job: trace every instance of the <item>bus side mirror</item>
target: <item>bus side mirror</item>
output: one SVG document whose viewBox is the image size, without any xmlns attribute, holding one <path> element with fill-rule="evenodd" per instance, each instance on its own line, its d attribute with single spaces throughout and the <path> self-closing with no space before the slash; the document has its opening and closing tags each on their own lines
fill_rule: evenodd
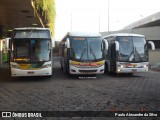
<svg viewBox="0 0 160 120">
<path fill-rule="evenodd" d="M 55 41 L 52 37 L 52 48 L 56 47 L 55 46 Z"/>
<path fill-rule="evenodd" d="M 108 50 L 108 43 L 106 39 L 103 39 L 105 46 L 105 50 Z"/>
<path fill-rule="evenodd" d="M 119 42 L 117 41 L 115 41 L 115 47 L 116 51 L 119 51 Z"/>
<path fill-rule="evenodd" d="M 65 48 L 67 48 L 67 42 L 65 42 L 64 45 Z"/>
<path fill-rule="evenodd" d="M 149 43 L 151 45 L 151 49 L 154 50 L 155 50 L 155 45 L 152 41 L 148 41 L 148 45 Z"/>
<path fill-rule="evenodd" d="M 67 48 L 70 48 L 70 43 L 69 38 L 67 38 L 66 45 Z"/>
<path fill-rule="evenodd" d="M 10 50 L 10 45 L 9 47 L 11 40 L 11 38 L 6 38 L 5 41 L 5 46 L 8 51 Z"/>
</svg>

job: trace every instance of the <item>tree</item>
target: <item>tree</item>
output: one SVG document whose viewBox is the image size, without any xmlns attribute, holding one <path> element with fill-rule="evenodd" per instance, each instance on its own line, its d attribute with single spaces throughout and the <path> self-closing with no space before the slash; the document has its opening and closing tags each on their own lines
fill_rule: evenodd
<svg viewBox="0 0 160 120">
<path fill-rule="evenodd" d="M 55 28 L 55 18 L 56 14 L 55 5 L 55 1 L 53 0 L 33 0 L 35 8 L 35 9 L 41 16 L 45 25 L 45 27 L 49 27 L 52 33 L 52 36 L 54 36 L 55 30 L 54 32 Z"/>
</svg>

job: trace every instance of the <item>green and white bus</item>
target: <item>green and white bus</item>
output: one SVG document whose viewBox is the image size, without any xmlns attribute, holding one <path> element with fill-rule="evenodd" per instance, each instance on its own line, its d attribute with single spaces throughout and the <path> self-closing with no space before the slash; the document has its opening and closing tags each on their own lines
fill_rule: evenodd
<svg viewBox="0 0 160 120">
<path fill-rule="evenodd" d="M 47 28 L 14 28 L 13 31 L 12 36 L 10 42 L 10 50 L 9 48 L 10 54 L 10 63 L 11 75 L 12 77 L 23 76 L 51 76 L 52 74 L 53 63 L 52 52 L 52 42 L 50 30 Z"/>
<path fill-rule="evenodd" d="M 121 33 L 117 34 L 113 34 L 103 37 L 108 43 L 108 51 L 106 55 L 105 71 L 107 72 L 120 73 L 127 73 L 132 74 L 135 72 L 144 72 L 148 71 L 149 62 L 148 47 L 149 47 L 148 44 L 152 45 L 151 46 L 151 49 L 154 50 L 155 48 L 155 46 L 153 42 L 151 41 L 146 41 L 145 36 L 137 34 L 124 33 Z"/>
<path fill-rule="evenodd" d="M 104 53 L 107 48 L 107 42 L 102 40 L 102 37 L 100 33 L 96 33 L 80 32 L 68 32 L 61 41 L 60 44 L 60 53 L 61 59 L 60 61 L 61 67 L 64 73 L 69 74 L 100 74 L 104 73 L 104 64 L 105 62 L 104 57 Z"/>
</svg>

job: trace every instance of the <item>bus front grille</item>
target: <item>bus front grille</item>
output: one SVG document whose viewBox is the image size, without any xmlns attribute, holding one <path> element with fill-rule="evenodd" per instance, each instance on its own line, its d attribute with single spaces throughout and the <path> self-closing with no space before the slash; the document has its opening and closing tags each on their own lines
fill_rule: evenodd
<svg viewBox="0 0 160 120">
<path fill-rule="evenodd" d="M 78 68 L 97 68 L 97 66 L 81 66 Z"/>
<path fill-rule="evenodd" d="M 79 70 L 79 72 L 97 72 L 97 70 Z"/>
</svg>

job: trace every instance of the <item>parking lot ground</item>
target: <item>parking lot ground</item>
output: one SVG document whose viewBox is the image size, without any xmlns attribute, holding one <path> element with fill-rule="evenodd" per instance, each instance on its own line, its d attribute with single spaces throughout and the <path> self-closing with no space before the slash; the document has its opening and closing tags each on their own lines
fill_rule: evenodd
<svg viewBox="0 0 160 120">
<path fill-rule="evenodd" d="M 160 76 L 159 72 L 151 71 L 144 73 L 136 73 L 132 76 L 122 75 L 113 76 L 106 74 L 92 76 L 86 77 L 88 76 L 68 76 L 62 73 L 58 60 L 57 62 L 56 60 L 54 68 L 54 74 L 51 78 L 47 77 L 27 77 L 11 78 L 10 75 L 9 69 L 0 69 L 0 111 L 160 111 Z M 139 120 L 143 119 L 146 120 L 151 118 L 141 118 L 143 117 L 135 118 L 131 118 L 124 118 L 133 120 L 131 119 Z M 90 118 L 84 118 L 76 117 L 73 119 L 92 119 Z M 100 118 L 92 118 L 95 119 L 107 119 L 102 117 Z M 109 118 L 114 120 L 122 118 Z M 48 119 L 53 119 L 53 118 L 45 118 Z M 68 117 L 63 119 L 69 119 Z M 59 118 L 54 118 L 55 120 Z"/>
</svg>

